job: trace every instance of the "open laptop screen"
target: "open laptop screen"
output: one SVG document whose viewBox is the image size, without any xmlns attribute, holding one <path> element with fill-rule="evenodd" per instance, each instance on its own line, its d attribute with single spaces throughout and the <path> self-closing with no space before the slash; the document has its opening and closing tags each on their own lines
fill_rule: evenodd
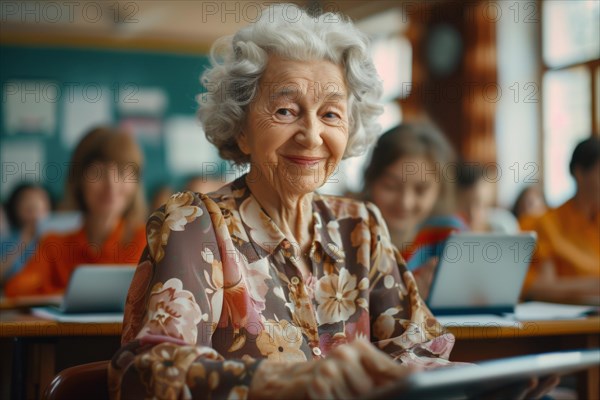
<svg viewBox="0 0 600 400">
<path fill-rule="evenodd" d="M 534 252 L 536 237 L 534 232 L 518 234 L 505 234 L 459 233 L 451 235 L 446 242 L 440 261 L 434 275 L 427 303 L 433 313 L 441 315 L 479 313 L 496 313 L 513 312 L 518 300 L 526 274 Z"/>
<path fill-rule="evenodd" d="M 61 311 L 65 313 L 96 313 L 123 312 L 127 293 L 136 268 L 132 265 L 81 265 L 74 272 L 70 279 L 68 287 L 63 300 Z"/>
</svg>

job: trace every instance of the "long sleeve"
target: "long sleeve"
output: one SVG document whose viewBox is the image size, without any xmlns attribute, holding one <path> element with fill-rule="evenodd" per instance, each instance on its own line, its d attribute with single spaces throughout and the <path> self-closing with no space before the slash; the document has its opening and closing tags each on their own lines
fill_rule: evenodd
<svg viewBox="0 0 600 400">
<path fill-rule="evenodd" d="M 50 235 L 41 239 L 38 246 L 28 247 L 25 251 L 32 253 L 27 262 L 21 270 L 6 282 L 4 292 L 7 297 L 41 294 L 49 294 L 53 292 L 53 284 L 55 281 L 52 277 L 52 264 L 56 257 L 60 256 L 62 246 L 56 236 Z"/>
<path fill-rule="evenodd" d="M 226 359 L 213 348 L 213 337 L 221 319 L 224 305 L 224 289 L 229 281 L 239 279 L 234 270 L 223 267 L 230 264 L 231 246 L 220 208 L 209 198 L 189 192 L 173 195 L 164 207 L 153 213 L 147 224 L 147 246 L 141 258 L 128 294 L 124 320 L 122 347 L 114 356 L 109 371 L 109 387 L 113 399 L 146 398 L 173 399 L 246 397 L 253 373 L 259 362 L 249 357 Z"/>
<path fill-rule="evenodd" d="M 371 283 L 369 298 L 369 311 L 371 322 L 371 337 L 375 345 L 401 362 L 420 365 L 425 368 L 447 365 L 449 356 L 454 343 L 453 335 L 446 333 L 427 307 L 420 296 L 412 273 L 407 270 L 405 262 L 399 252 L 391 243 L 389 234 L 378 209 L 371 204 L 367 204 L 370 215 L 369 223 L 371 235 L 371 261 L 369 274 Z"/>
<path fill-rule="evenodd" d="M 565 209 L 554 212 L 550 212 L 538 220 L 537 230 L 538 234 L 538 241 L 540 249 L 536 255 L 540 261 L 549 260 L 567 265 L 569 271 L 556 271 L 559 273 L 568 274 L 572 276 L 589 276 L 598 275 L 598 256 L 592 249 L 593 245 L 586 244 L 585 236 L 579 237 L 572 234 L 571 229 L 561 227 L 562 217 L 570 222 L 577 220 L 578 215 L 567 215 L 575 213 L 570 208 L 571 204 L 567 204 L 566 211 Z M 586 232 L 586 225 L 581 224 L 581 231 Z M 564 222 L 563 225 L 569 224 Z"/>
<path fill-rule="evenodd" d="M 43 237 L 35 248 L 25 250 L 32 253 L 24 268 L 10 279 L 5 286 L 5 292 L 8 297 L 28 295 L 50 295 L 63 293 L 66 288 L 73 272 L 79 265 L 88 264 L 135 264 L 139 258 L 145 243 L 143 227 L 136 229 L 128 240 L 123 238 L 123 222 L 120 222 L 102 244 L 88 242 L 87 237 L 83 229 L 65 234 L 50 233 Z"/>
</svg>

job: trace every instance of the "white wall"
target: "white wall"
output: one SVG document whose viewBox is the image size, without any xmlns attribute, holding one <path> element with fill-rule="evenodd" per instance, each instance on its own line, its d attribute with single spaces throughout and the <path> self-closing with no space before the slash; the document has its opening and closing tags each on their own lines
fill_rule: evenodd
<svg viewBox="0 0 600 400">
<path fill-rule="evenodd" d="M 502 91 L 502 98 L 497 102 L 496 125 L 497 159 L 502 176 L 498 183 L 498 202 L 500 206 L 511 207 L 518 193 L 523 187 L 540 181 L 543 177 L 539 145 L 541 124 L 539 111 L 541 99 L 541 83 L 539 79 L 540 64 L 539 55 L 539 26 L 541 19 L 541 9 L 531 7 L 538 4 L 529 0 L 523 1 L 496 1 L 502 12 L 497 19 L 498 83 Z"/>
</svg>

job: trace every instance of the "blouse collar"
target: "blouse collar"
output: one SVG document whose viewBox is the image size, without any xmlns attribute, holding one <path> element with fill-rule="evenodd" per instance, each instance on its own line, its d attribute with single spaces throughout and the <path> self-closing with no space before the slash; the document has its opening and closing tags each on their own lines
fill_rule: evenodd
<svg viewBox="0 0 600 400">
<path fill-rule="evenodd" d="M 230 186 L 235 202 L 239 217 L 246 232 L 247 238 L 255 251 L 254 257 L 248 257 L 250 263 L 273 253 L 283 247 L 289 249 L 292 241 L 287 238 L 258 202 L 247 186 L 246 179 L 246 174 L 233 181 Z M 310 249 L 310 255 L 312 259 L 316 252 L 324 251 L 334 262 L 343 262 L 344 253 L 339 233 L 339 224 L 334 214 L 328 204 L 326 196 L 315 193 L 312 202 L 312 230 L 313 234 Z M 299 251 L 299 246 L 291 246 L 292 251 Z"/>
</svg>

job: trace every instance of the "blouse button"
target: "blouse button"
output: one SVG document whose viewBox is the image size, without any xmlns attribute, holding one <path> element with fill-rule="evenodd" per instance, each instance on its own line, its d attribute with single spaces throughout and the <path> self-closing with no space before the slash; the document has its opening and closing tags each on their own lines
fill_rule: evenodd
<svg viewBox="0 0 600 400">
<path fill-rule="evenodd" d="M 319 347 L 314 347 L 312 350 L 313 354 L 317 356 L 320 356 L 321 355 L 321 351 Z"/>
<path fill-rule="evenodd" d="M 297 276 L 293 276 L 291 279 L 291 283 L 294 285 L 298 285 L 300 282 L 299 278 Z"/>
</svg>

